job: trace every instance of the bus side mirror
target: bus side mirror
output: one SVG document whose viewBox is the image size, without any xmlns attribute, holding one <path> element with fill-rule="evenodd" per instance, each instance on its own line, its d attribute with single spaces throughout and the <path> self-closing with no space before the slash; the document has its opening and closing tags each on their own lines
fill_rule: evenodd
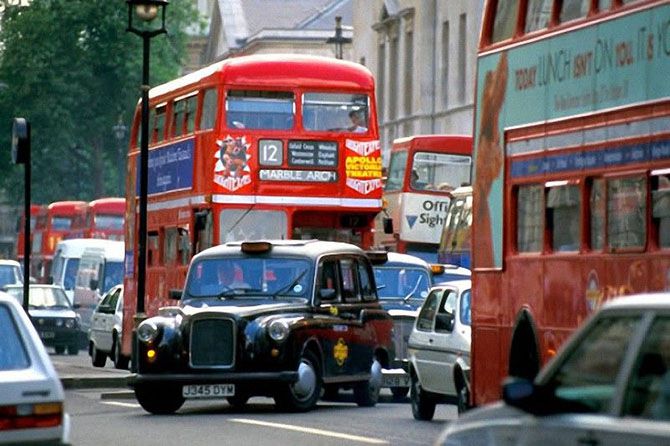
<svg viewBox="0 0 670 446">
<path fill-rule="evenodd" d="M 383 229 L 385 234 L 393 234 L 394 231 L 393 226 L 393 219 L 389 217 L 385 217 L 384 219 L 383 217 Z"/>
<path fill-rule="evenodd" d="M 184 290 L 178 289 L 170 289 L 169 292 L 169 298 L 172 300 L 180 300 L 182 295 L 182 291 Z"/>
</svg>

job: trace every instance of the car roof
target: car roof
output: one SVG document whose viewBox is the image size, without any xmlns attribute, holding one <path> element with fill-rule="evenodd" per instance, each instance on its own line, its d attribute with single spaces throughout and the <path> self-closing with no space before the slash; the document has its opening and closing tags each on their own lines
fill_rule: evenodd
<svg viewBox="0 0 670 446">
<path fill-rule="evenodd" d="M 364 251 L 360 248 L 354 245 L 348 243 L 314 240 L 257 240 L 244 242 L 239 241 L 227 243 L 209 248 L 194 256 L 193 260 L 207 258 L 215 258 L 225 256 L 231 256 L 244 254 L 241 250 L 242 243 L 252 243 L 267 242 L 272 245 L 270 254 L 280 256 L 284 255 L 289 256 L 295 255 L 309 257 L 315 259 L 325 254 L 357 254 L 364 255 Z M 253 256 L 254 254 L 246 254 Z"/>
<path fill-rule="evenodd" d="M 418 257 L 412 255 L 399 253 L 395 252 L 387 252 L 388 259 L 385 263 L 375 264 L 375 267 L 400 266 L 405 266 L 409 265 L 414 266 L 423 267 L 430 270 L 430 265 L 424 260 Z"/>
<path fill-rule="evenodd" d="M 636 309 L 636 310 L 655 309 L 670 309 L 670 292 L 654 292 L 652 293 L 643 293 L 618 297 L 607 301 L 602 305 L 601 310 Z"/>
<path fill-rule="evenodd" d="M 29 288 L 54 288 L 63 289 L 63 287 L 59 285 L 53 284 L 38 284 L 32 283 L 34 284 L 29 284 Z M 13 288 L 23 288 L 23 284 L 9 284 L 2 287 L 2 288 L 6 289 Z"/>
<path fill-rule="evenodd" d="M 19 262 L 15 260 L 5 259 L 0 259 L 0 265 L 5 265 L 20 266 Z"/>
</svg>

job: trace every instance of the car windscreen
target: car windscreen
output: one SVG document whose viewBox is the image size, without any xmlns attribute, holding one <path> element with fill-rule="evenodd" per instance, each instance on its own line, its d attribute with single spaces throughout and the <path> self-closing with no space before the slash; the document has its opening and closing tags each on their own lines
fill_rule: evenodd
<svg viewBox="0 0 670 446">
<path fill-rule="evenodd" d="M 399 266 L 395 267 L 379 266 L 374 268 L 375 280 L 377 286 L 378 294 L 380 299 L 400 299 L 407 298 L 424 299 L 428 294 L 431 283 L 428 271 L 420 268 L 406 267 Z"/>
<path fill-rule="evenodd" d="M 16 370 L 28 368 L 30 364 L 29 358 L 24 346 L 21 335 L 9 309 L 6 304 L 0 304 L 0 371 Z"/>
<path fill-rule="evenodd" d="M 108 291 L 114 286 L 123 283 L 123 270 L 124 266 L 123 262 L 113 262 L 109 261 L 105 263 L 104 279 L 101 290 L 102 293 L 106 293 Z"/>
<path fill-rule="evenodd" d="M 11 265 L 0 265 L 0 286 L 11 284 L 21 283 L 20 271 L 18 267 Z"/>
<path fill-rule="evenodd" d="M 227 292 L 249 295 L 308 298 L 311 291 L 311 264 L 307 259 L 284 258 L 275 257 L 267 258 L 248 257 L 244 258 L 219 258 L 203 259 L 196 262 L 190 268 L 185 290 L 185 296 L 197 297 L 225 296 Z"/>
</svg>

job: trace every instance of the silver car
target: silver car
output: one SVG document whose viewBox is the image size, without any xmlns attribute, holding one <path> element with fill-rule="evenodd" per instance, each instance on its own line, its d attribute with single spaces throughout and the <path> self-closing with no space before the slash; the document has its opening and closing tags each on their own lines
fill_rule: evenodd
<svg viewBox="0 0 670 446">
<path fill-rule="evenodd" d="M 0 291 L 0 444 L 38 444 L 61 445 L 69 444 L 70 428 L 70 417 L 64 410 L 64 391 L 60 380 L 33 324 L 15 298 Z"/>
<path fill-rule="evenodd" d="M 123 285 L 117 285 L 112 288 L 104 295 L 94 311 L 92 316 L 89 337 L 89 353 L 94 367 L 104 367 L 108 356 L 112 361 L 117 369 L 128 369 L 129 358 L 121 354 L 120 347 L 122 340 L 123 312 Z"/>
<path fill-rule="evenodd" d="M 440 438 L 437 444 L 452 445 L 520 445 L 541 444 L 545 446 L 558 445 L 651 445 L 670 444 L 670 292 L 619 298 L 605 303 L 571 338 L 541 371 L 534 382 L 518 379 L 508 379 L 503 386 L 503 401 L 472 410 L 450 424 Z"/>
<path fill-rule="evenodd" d="M 447 283 L 432 288 L 419 313 L 409 338 L 408 351 L 409 355 L 411 387 L 410 391 L 411 405 L 414 418 L 421 420 L 432 420 L 437 403 L 448 403 L 457 404 L 459 412 L 466 411 L 468 403 L 470 387 L 469 382 L 471 331 L 471 280 L 461 280 Z"/>
</svg>

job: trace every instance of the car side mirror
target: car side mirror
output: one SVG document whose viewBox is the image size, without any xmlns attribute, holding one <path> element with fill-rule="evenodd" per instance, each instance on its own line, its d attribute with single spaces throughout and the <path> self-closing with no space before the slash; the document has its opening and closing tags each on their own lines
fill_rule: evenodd
<svg viewBox="0 0 670 446">
<path fill-rule="evenodd" d="M 53 276 L 49 275 L 47 279 L 46 278 L 46 283 L 48 284 L 52 284 L 54 283 L 54 279 Z"/>
<path fill-rule="evenodd" d="M 436 331 L 447 332 L 452 332 L 454 328 L 455 319 L 453 313 L 440 313 L 436 315 L 435 328 Z"/>
<path fill-rule="evenodd" d="M 181 289 L 170 289 L 169 292 L 169 298 L 172 300 L 180 300 L 182 296 L 183 290 Z"/>
<path fill-rule="evenodd" d="M 536 384 L 532 381 L 523 378 L 515 377 L 508 377 L 503 381 L 502 390 L 502 397 L 505 403 L 511 406 L 535 415 L 545 415 L 553 413 L 580 412 L 588 411 L 591 409 L 576 401 L 564 400 L 556 397 L 548 387 Z"/>
<path fill-rule="evenodd" d="M 383 217 L 383 229 L 385 234 L 393 234 L 394 231 L 393 226 L 393 219 L 389 217 L 385 217 L 384 219 Z"/>
</svg>

